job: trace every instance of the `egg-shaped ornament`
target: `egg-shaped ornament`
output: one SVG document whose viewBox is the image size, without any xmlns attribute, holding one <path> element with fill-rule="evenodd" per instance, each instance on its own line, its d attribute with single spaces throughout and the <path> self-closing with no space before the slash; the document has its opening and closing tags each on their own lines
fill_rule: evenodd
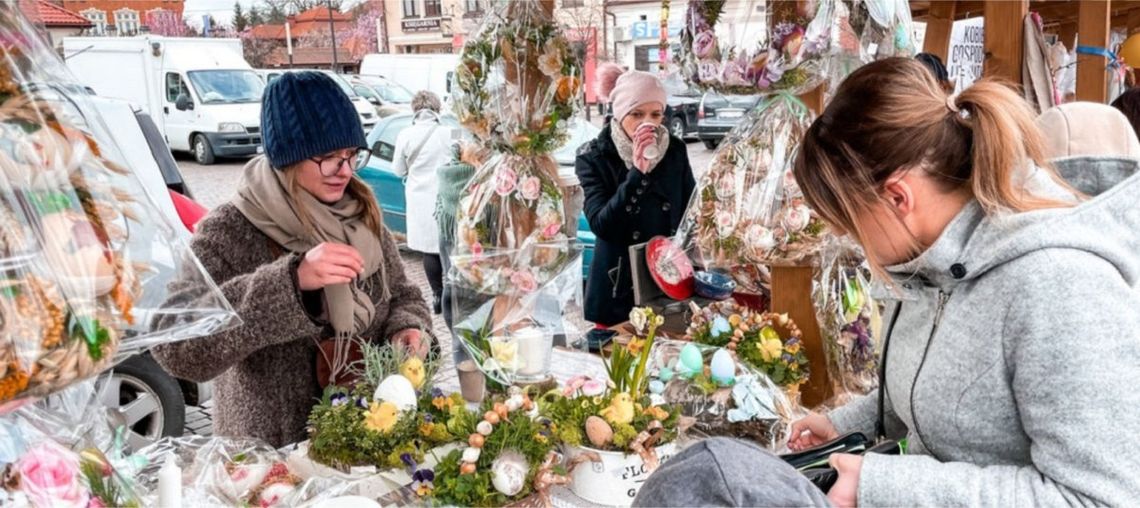
<svg viewBox="0 0 1140 508">
<path fill-rule="evenodd" d="M 678 373 L 683 377 L 690 378 L 703 370 L 703 358 L 699 347 L 693 344 L 688 344 L 682 348 L 680 355 L 680 360 L 677 366 Z"/>
<path fill-rule="evenodd" d="M 491 466 L 492 476 L 492 484 L 497 491 L 509 497 L 517 495 L 524 487 L 529 468 L 526 458 L 518 452 L 513 450 L 507 450 L 500 454 L 493 462 Z"/>
<path fill-rule="evenodd" d="M 713 381 L 722 386 L 727 386 L 733 384 L 735 377 L 735 370 L 736 366 L 731 354 L 726 349 L 718 349 L 712 357 L 710 365 L 710 373 Z"/>
<path fill-rule="evenodd" d="M 384 379 L 377 388 L 374 395 L 374 400 L 384 402 L 389 402 L 395 405 L 402 412 L 415 410 L 417 406 L 417 401 L 415 389 L 410 381 L 402 375 L 391 375 Z"/>
<path fill-rule="evenodd" d="M 650 381 L 648 386 L 650 393 L 656 394 L 660 394 L 664 393 L 666 386 L 664 382 L 658 379 L 655 379 Z"/>
</svg>

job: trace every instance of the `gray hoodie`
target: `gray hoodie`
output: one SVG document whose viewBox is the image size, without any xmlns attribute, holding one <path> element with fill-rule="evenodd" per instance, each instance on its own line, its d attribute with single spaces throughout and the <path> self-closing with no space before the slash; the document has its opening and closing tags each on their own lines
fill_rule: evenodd
<svg viewBox="0 0 1140 508">
<path fill-rule="evenodd" d="M 977 203 L 968 204 L 929 249 L 914 261 L 887 269 L 899 285 L 886 367 L 886 429 L 906 430 L 910 456 L 868 455 L 862 465 L 858 496 L 859 506 L 989 506 L 1130 505 L 1140 498 L 1140 262 L 1140 160 L 1072 157 L 1055 163 L 1080 191 L 1097 196 L 1075 207 L 987 217 Z M 829 413 L 839 433 L 854 431 L 874 434 L 878 399 L 873 393 Z M 1072 196 L 1037 169 L 1025 183 L 1037 192 L 1060 198 Z"/>
</svg>

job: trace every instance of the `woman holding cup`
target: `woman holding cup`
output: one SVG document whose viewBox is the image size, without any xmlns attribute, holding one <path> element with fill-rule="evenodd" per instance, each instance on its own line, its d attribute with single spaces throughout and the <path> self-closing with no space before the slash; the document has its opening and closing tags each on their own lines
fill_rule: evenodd
<svg viewBox="0 0 1140 508">
<path fill-rule="evenodd" d="M 585 196 L 584 212 L 597 239 L 587 282 L 585 309 L 586 319 L 597 324 L 599 329 L 591 334 L 591 348 L 601 348 L 611 335 L 603 329 L 625 321 L 633 305 L 633 290 L 629 259 L 629 246 L 645 242 L 654 236 L 675 234 L 695 185 L 684 141 L 670 135 L 663 124 L 667 93 L 657 77 L 649 72 L 624 70 L 616 64 L 606 63 L 598 69 L 598 92 L 600 97 L 612 103 L 613 117 L 596 138 L 581 150 L 576 161 L 576 171 Z"/>
</svg>

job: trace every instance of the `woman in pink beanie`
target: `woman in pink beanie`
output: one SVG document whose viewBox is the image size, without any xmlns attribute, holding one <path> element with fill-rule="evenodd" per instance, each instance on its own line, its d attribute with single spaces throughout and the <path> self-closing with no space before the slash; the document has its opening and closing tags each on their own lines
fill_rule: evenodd
<svg viewBox="0 0 1140 508">
<path fill-rule="evenodd" d="M 584 211 L 597 240 L 586 288 L 585 318 L 604 328 L 625 321 L 634 304 L 628 252 L 629 246 L 645 242 L 654 236 L 675 234 L 695 185 L 684 141 L 670 135 L 662 125 L 667 94 L 657 76 L 648 72 L 624 70 L 611 62 L 598 68 L 598 94 L 612 105 L 613 117 L 596 138 L 583 148 L 576 159 L 576 171 L 585 195 Z M 601 347 L 609 335 L 598 330 L 591 337 L 591 347 Z"/>
</svg>

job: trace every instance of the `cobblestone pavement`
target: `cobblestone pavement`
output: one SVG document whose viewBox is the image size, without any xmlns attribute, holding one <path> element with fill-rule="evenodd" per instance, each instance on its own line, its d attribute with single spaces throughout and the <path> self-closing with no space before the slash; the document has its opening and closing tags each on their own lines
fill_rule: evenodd
<svg viewBox="0 0 1140 508">
<path fill-rule="evenodd" d="M 185 180 L 195 200 L 211 209 L 232 199 L 240 182 L 244 160 L 223 161 L 212 166 L 200 166 L 184 155 L 176 155 Z M 188 434 L 211 435 L 213 431 L 212 415 L 213 405 L 212 400 L 201 407 L 190 407 L 187 411 L 185 430 Z M 424 292 L 425 298 L 430 298 L 430 287 L 425 276 L 420 254 L 402 250 L 401 255 L 405 265 L 407 276 Z M 710 159 L 712 152 L 697 142 L 688 142 L 688 149 L 692 166 L 699 177 Z M 444 354 L 445 362 L 440 369 L 439 385 L 456 389 L 458 385 L 454 368 L 449 354 Z M 442 351 L 447 352 L 451 350 L 450 337 L 441 314 L 433 317 L 433 334 L 441 340 Z"/>
</svg>

